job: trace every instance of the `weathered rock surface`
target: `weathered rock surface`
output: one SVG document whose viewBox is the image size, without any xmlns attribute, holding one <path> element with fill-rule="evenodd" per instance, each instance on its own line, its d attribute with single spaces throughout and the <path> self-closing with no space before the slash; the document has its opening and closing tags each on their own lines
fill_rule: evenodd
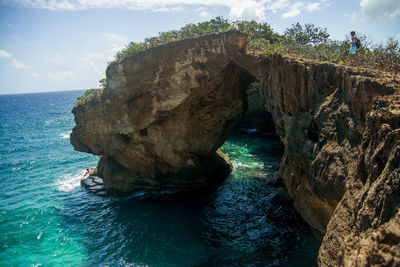
<svg viewBox="0 0 400 267">
<path fill-rule="evenodd" d="M 259 89 L 264 95 L 265 108 L 273 114 L 276 130 L 285 146 L 285 151 L 280 164 L 280 172 L 297 209 L 303 217 L 323 238 L 318 261 L 320 266 L 400 266 L 400 226 L 399 222 L 400 192 L 400 79 L 383 74 L 314 62 L 303 62 L 293 59 L 270 56 L 266 61 L 268 77 Z"/>
<path fill-rule="evenodd" d="M 77 125 L 71 135 L 71 142 L 77 150 L 101 155 L 98 171 L 108 191 L 129 193 L 141 189 L 168 188 L 189 188 L 210 183 L 217 178 L 225 177 L 230 171 L 229 160 L 217 150 L 237 123 L 247 114 L 246 123 L 261 109 L 271 115 L 276 131 L 285 147 L 280 166 L 280 173 L 297 210 L 320 236 L 324 236 L 319 256 L 319 264 L 323 266 L 336 266 L 399 265 L 400 157 L 399 131 L 400 119 L 400 79 L 369 71 L 273 55 L 259 56 L 246 53 L 246 41 L 244 36 L 236 33 L 225 33 L 170 44 L 139 53 L 119 63 L 111 64 L 107 70 L 108 85 L 99 101 L 76 107 L 73 111 Z M 262 116 L 257 121 L 263 121 Z"/>
<path fill-rule="evenodd" d="M 215 180 L 225 178 L 231 171 L 229 160 L 218 150 L 246 109 L 246 98 L 245 89 L 253 79 L 246 71 L 231 63 L 233 55 L 246 52 L 246 37 L 239 34 L 223 34 L 161 46 L 135 55 L 119 63 L 112 63 L 107 70 L 107 87 L 104 91 L 101 101 L 74 108 L 76 126 L 71 135 L 71 142 L 76 150 L 102 155 L 98 168 L 108 192 L 129 193 L 139 190 L 190 188 L 207 184 Z"/>
<path fill-rule="evenodd" d="M 366 129 L 360 146 L 358 159 L 353 174 L 347 182 L 347 189 L 342 199 L 336 208 L 328 225 L 327 232 L 323 240 L 319 256 L 319 263 L 324 266 L 336 266 L 340 265 L 353 266 L 400 266 L 400 94 L 378 98 L 374 101 L 373 106 L 366 117 Z"/>
<path fill-rule="evenodd" d="M 105 189 L 103 184 L 103 180 L 99 177 L 98 178 L 98 173 L 97 168 L 88 168 L 81 179 L 81 185 L 90 193 L 96 194 L 102 196 L 106 195 Z"/>
<path fill-rule="evenodd" d="M 285 146 L 285 151 L 280 164 L 281 175 L 294 201 L 294 205 L 308 223 L 318 232 L 323 235 L 331 215 L 345 192 L 348 179 L 354 176 L 361 148 L 360 144 L 366 128 L 366 115 L 371 111 L 374 99 L 387 95 L 395 94 L 396 90 L 387 84 L 378 82 L 372 77 L 368 77 L 355 73 L 348 69 L 327 64 L 312 62 L 300 62 L 295 60 L 272 56 L 266 61 L 268 78 L 260 89 L 264 95 L 265 103 L 265 108 L 273 114 L 276 130 Z"/>
</svg>

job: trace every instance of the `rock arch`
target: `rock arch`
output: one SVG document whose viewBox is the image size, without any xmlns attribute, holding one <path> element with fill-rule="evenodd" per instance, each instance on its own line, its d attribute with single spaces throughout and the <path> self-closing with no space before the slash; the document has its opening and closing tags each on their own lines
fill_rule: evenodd
<svg viewBox="0 0 400 267">
<path fill-rule="evenodd" d="M 247 109 L 246 87 L 257 78 L 235 61 L 236 56 L 246 53 L 246 37 L 237 33 L 230 33 L 183 41 L 151 49 L 116 63 L 111 64 L 107 70 L 108 85 L 104 92 L 100 101 L 85 106 L 77 107 L 73 110 L 77 124 L 71 136 L 71 141 L 75 149 L 102 156 L 99 162 L 98 169 L 108 191 L 126 195 L 139 190 L 182 190 L 208 184 L 227 176 L 231 170 L 230 160 L 218 150 Z"/>
</svg>

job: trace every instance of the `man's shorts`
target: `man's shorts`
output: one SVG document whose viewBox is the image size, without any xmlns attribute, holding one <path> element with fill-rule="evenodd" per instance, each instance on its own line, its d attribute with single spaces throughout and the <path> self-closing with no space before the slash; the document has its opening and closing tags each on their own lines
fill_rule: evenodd
<svg viewBox="0 0 400 267">
<path fill-rule="evenodd" d="M 355 55 L 356 54 L 356 50 L 357 50 L 356 46 L 352 46 L 350 49 L 349 53 L 352 55 Z"/>
</svg>

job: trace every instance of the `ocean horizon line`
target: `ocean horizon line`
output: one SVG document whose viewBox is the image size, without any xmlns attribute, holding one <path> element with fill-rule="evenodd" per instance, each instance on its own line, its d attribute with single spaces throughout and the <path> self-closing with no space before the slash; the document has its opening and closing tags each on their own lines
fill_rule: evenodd
<svg viewBox="0 0 400 267">
<path fill-rule="evenodd" d="M 47 91 L 29 92 L 11 93 L 0 93 L 0 96 L 4 96 L 19 95 L 35 94 L 52 93 L 69 92 L 80 91 L 84 91 L 89 89 L 72 89 L 70 90 L 63 90 Z"/>
</svg>

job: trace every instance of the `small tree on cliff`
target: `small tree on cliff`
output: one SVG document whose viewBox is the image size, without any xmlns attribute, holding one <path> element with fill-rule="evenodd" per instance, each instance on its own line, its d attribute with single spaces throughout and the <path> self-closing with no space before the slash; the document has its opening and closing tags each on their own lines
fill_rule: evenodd
<svg viewBox="0 0 400 267">
<path fill-rule="evenodd" d="M 234 28 L 239 31 L 243 33 L 247 34 L 249 39 L 252 40 L 260 39 L 267 40 L 271 43 L 273 43 L 277 41 L 277 34 L 273 32 L 273 31 L 270 26 L 266 23 L 259 23 L 253 20 L 251 21 L 235 21 L 233 24 Z"/>
<path fill-rule="evenodd" d="M 284 32 L 284 36 L 287 40 L 291 42 L 295 42 L 302 45 L 312 44 L 313 45 L 323 44 L 327 43 L 330 35 L 328 33 L 326 28 L 322 28 L 313 24 L 305 24 L 304 27 L 301 24 L 297 23 L 294 24 Z"/>
</svg>

